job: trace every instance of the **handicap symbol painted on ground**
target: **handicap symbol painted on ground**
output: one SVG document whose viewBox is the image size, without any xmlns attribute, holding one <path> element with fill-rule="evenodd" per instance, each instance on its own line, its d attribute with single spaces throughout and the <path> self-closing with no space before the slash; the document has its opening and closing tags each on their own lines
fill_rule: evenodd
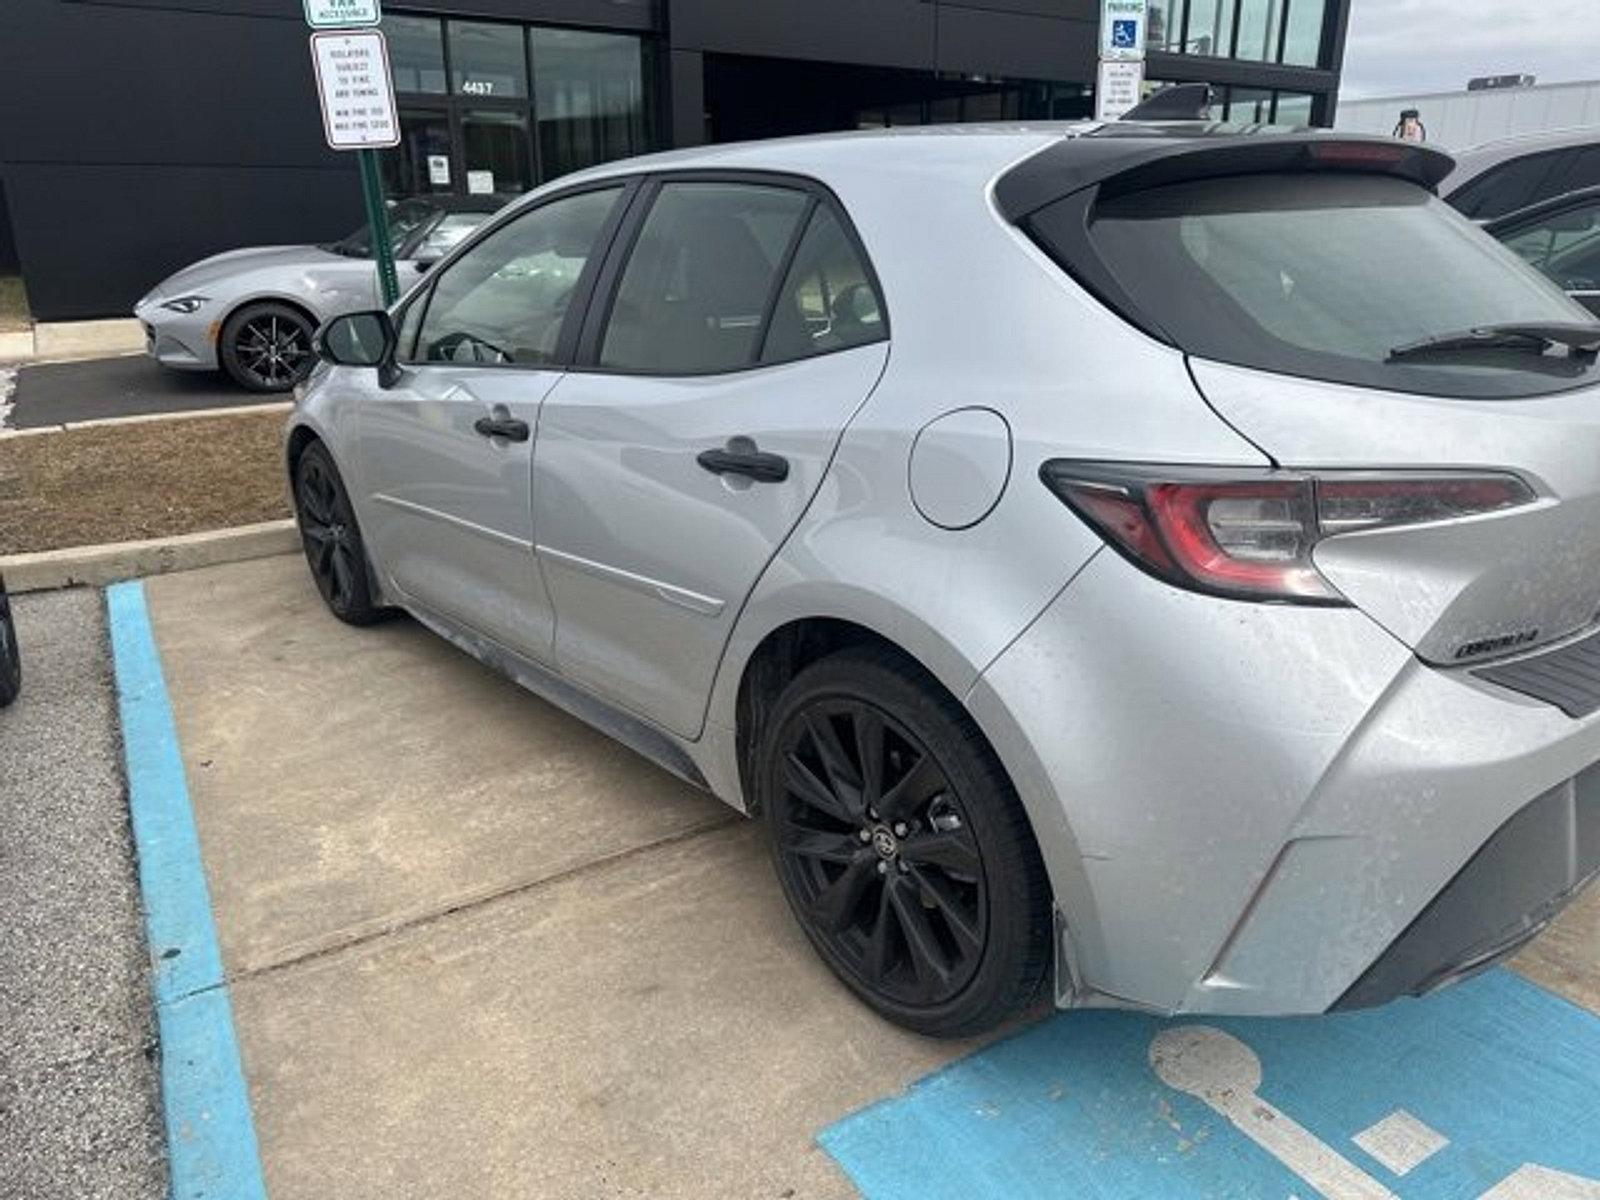
<svg viewBox="0 0 1600 1200">
<path fill-rule="evenodd" d="M 1196 1097 L 1329 1200 L 1397 1200 L 1397 1194 L 1260 1096 L 1263 1081 L 1261 1061 L 1245 1043 L 1221 1030 L 1203 1024 L 1163 1030 L 1151 1041 L 1150 1062 L 1157 1076 L 1170 1087 Z M 1406 1174 L 1449 1144 L 1448 1140 L 1403 1110 L 1399 1110 L 1352 1140 L 1399 1177 Z M 1484 1195 L 1483 1200 L 1553 1200 L 1556 1194 L 1576 1200 L 1600 1200 L 1600 1183 L 1526 1163 Z"/>
<path fill-rule="evenodd" d="M 1185 1200 L 1192 1199 L 1283 1200 L 1600 1200 L 1600 1019 L 1502 969 L 1438 995 L 1367 1012 L 1309 1019 L 1166 1022 L 1140 1015 L 1106 1012 L 1065 1013 L 992 1046 L 823 1131 L 818 1139 L 869 1200 L 1033 1200 Z"/>
</svg>

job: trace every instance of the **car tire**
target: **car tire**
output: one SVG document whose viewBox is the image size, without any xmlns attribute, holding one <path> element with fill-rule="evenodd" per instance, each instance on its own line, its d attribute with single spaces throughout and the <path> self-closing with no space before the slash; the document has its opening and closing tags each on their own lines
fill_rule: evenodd
<svg viewBox="0 0 1600 1200">
<path fill-rule="evenodd" d="M 776 870 L 792 911 L 820 956 L 852 991 L 885 1018 L 917 1033 L 941 1037 L 969 1036 L 989 1030 L 1034 1002 L 1050 966 L 1051 896 L 1043 864 L 1023 807 L 1004 769 L 971 718 L 927 672 L 893 652 L 864 647 L 840 652 L 806 667 L 784 688 L 765 723 L 755 765 L 756 786 Z"/>
<path fill-rule="evenodd" d="M 234 313 L 224 322 L 218 342 L 220 363 L 225 373 L 243 388 L 256 393 L 276 393 L 288 391 L 308 376 L 317 361 L 312 345 L 315 323 L 301 311 L 283 304 L 263 303 L 245 306 Z"/>
<path fill-rule="evenodd" d="M 11 704 L 20 692 L 22 673 L 20 652 L 8 596 L 4 588 L 3 580 L 0 580 L 0 708 Z"/>
<path fill-rule="evenodd" d="M 293 487 L 296 516 L 307 561 L 317 588 L 330 611 L 343 622 L 358 626 L 371 624 L 385 616 L 387 611 L 375 604 L 364 543 L 345 486 L 328 450 L 319 440 L 306 445 L 295 464 Z"/>
</svg>

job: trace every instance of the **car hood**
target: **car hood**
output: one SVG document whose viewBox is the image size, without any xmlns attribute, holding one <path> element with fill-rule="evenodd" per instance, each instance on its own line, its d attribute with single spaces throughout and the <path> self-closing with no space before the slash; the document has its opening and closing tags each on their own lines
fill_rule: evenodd
<svg viewBox="0 0 1600 1200">
<path fill-rule="evenodd" d="M 314 245 L 289 245 L 247 248 L 221 253 L 201 260 L 175 273 L 160 283 L 141 302 L 173 298 L 205 289 L 250 273 L 261 271 L 297 272 L 312 267 L 351 260 Z"/>
</svg>

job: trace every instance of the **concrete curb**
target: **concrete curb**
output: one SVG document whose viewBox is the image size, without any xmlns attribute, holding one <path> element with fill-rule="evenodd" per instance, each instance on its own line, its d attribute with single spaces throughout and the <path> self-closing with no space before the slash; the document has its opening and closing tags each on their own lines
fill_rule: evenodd
<svg viewBox="0 0 1600 1200">
<path fill-rule="evenodd" d="M 165 538 L 87 546 L 0 557 L 0 570 L 8 591 L 15 594 L 84 585 L 102 586 L 125 580 L 297 552 L 301 545 L 294 520 L 285 519 L 252 525 Z"/>
<path fill-rule="evenodd" d="M 194 410 L 146 413 L 118 417 L 96 418 L 20 429 L 0 428 L 0 439 L 56 433 L 167 421 L 191 420 L 279 413 L 287 414 L 294 409 L 294 401 L 281 401 Z"/>
<path fill-rule="evenodd" d="M 37 323 L 31 329 L 0 334 L 0 363 L 24 365 L 126 355 L 145 352 L 144 328 L 136 318 L 45 323 Z"/>
</svg>

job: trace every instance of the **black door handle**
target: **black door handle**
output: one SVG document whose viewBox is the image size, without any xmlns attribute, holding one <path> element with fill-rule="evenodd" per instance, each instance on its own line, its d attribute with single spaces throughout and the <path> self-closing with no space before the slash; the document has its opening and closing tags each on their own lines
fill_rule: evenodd
<svg viewBox="0 0 1600 1200">
<path fill-rule="evenodd" d="M 789 461 L 779 455 L 761 452 L 747 439 L 737 438 L 731 440 L 727 448 L 708 449 L 697 455 L 697 462 L 702 468 L 716 474 L 731 474 L 745 476 L 756 482 L 784 482 L 789 474 Z"/>
<path fill-rule="evenodd" d="M 511 418 L 491 417 L 485 416 L 475 421 L 473 428 L 479 434 L 485 437 L 500 438 L 513 442 L 526 442 L 530 436 L 530 428 L 527 422 Z"/>
</svg>

